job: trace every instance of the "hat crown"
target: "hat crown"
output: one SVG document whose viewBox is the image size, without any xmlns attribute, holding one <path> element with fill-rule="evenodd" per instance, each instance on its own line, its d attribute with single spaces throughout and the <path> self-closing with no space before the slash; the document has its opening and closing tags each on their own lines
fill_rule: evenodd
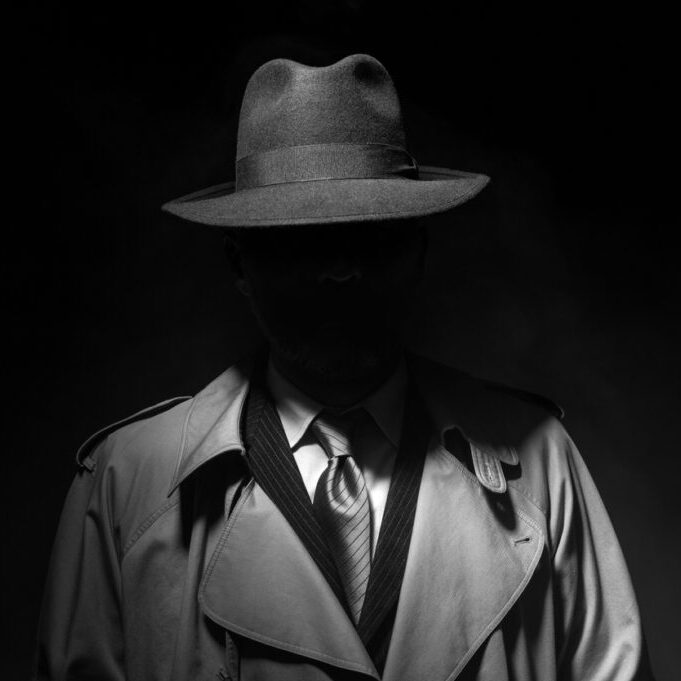
<svg viewBox="0 0 681 681">
<path fill-rule="evenodd" d="M 393 82 L 384 66 L 376 59 L 368 55 L 359 54 L 347 57 L 331 65 L 323 67 L 311 67 L 286 59 L 275 59 L 264 64 L 253 74 L 246 88 L 241 108 L 237 145 L 237 161 L 252 154 L 281 148 L 315 144 L 384 144 L 405 148 L 405 138 L 399 101 Z"/>
<path fill-rule="evenodd" d="M 475 196 L 490 179 L 482 174 L 419 165 L 406 149 L 399 100 L 391 78 L 383 65 L 370 55 L 356 54 L 324 67 L 307 66 L 284 58 L 265 62 L 250 78 L 243 97 L 238 130 L 235 180 L 201 190 L 164 204 L 164 209 L 190 221 L 224 227 L 251 227 L 392 221 L 447 211 Z"/>
</svg>

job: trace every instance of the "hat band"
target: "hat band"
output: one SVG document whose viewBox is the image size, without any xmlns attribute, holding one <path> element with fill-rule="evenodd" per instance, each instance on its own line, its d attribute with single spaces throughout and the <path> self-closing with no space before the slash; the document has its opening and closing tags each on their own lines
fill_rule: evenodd
<svg viewBox="0 0 681 681">
<path fill-rule="evenodd" d="M 354 144 L 333 143 L 284 147 L 268 151 L 255 153 L 240 159 L 236 162 L 236 191 L 277 184 L 324 180 L 347 179 L 391 178 L 400 177 L 418 179 L 418 168 L 414 159 L 401 147 L 382 144 Z"/>
</svg>

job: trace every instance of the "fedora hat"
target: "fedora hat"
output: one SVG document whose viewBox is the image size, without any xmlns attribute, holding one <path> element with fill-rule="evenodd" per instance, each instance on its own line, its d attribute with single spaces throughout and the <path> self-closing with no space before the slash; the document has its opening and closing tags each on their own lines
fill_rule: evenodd
<svg viewBox="0 0 681 681">
<path fill-rule="evenodd" d="M 264 63 L 250 78 L 243 97 L 238 130 L 235 179 L 164 203 L 163 209 L 186 220 L 207 225 L 231 227 L 319 224 L 392 220 L 417 217 L 447 211 L 474 197 L 490 180 L 485 174 L 419 165 L 407 151 L 399 101 L 394 85 L 385 67 L 370 55 L 356 54 L 324 67 L 311 67 L 283 58 Z"/>
</svg>

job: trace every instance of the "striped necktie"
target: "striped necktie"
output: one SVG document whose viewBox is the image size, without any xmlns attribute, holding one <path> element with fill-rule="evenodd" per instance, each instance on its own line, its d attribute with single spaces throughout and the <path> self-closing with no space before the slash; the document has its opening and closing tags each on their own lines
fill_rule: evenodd
<svg viewBox="0 0 681 681">
<path fill-rule="evenodd" d="M 363 475 L 352 455 L 351 442 L 360 420 L 369 416 L 364 410 L 358 409 L 343 415 L 339 415 L 324 411 L 315 420 L 312 427 L 328 457 L 327 469 L 322 473 L 316 487 L 313 506 L 325 533 L 339 573 L 354 622 L 358 623 L 363 604 L 371 566 L 371 518 L 368 493 Z"/>
</svg>

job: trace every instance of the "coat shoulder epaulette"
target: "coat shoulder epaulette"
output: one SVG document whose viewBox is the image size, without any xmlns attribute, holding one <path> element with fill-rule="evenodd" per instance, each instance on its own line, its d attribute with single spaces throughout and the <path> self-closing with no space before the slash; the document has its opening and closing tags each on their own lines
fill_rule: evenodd
<svg viewBox="0 0 681 681">
<path fill-rule="evenodd" d="M 544 396 L 528 391 L 508 386 L 504 384 L 492 382 L 486 382 L 486 388 L 493 391 L 516 397 L 524 402 L 533 404 L 541 407 L 550 413 L 559 420 L 563 419 L 565 414 L 564 409 L 554 401 Z"/>
<path fill-rule="evenodd" d="M 79 448 L 76 455 L 76 461 L 79 467 L 84 468 L 92 472 L 95 467 L 95 461 L 92 455 L 95 449 L 108 435 L 125 426 L 135 422 L 150 418 L 168 410 L 181 403 L 191 398 L 191 396 L 181 396 L 166 400 L 141 410 L 125 418 L 115 422 L 99 430 L 89 437 Z"/>
</svg>

